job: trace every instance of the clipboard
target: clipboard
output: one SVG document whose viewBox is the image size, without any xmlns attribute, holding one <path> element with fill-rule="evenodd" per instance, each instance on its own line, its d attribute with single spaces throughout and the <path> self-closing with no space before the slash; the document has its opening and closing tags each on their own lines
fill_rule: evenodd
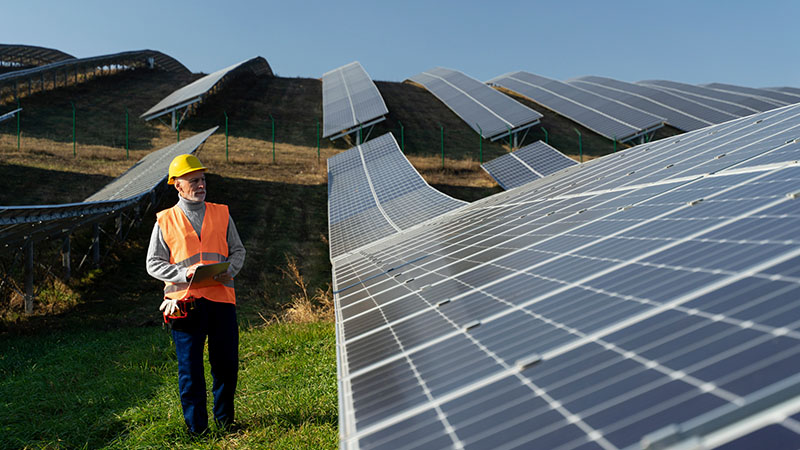
<svg viewBox="0 0 800 450">
<path fill-rule="evenodd" d="M 193 276 L 190 281 L 189 288 L 205 287 L 215 285 L 220 283 L 213 278 L 215 276 L 226 271 L 231 263 L 229 262 L 221 262 L 219 263 L 210 264 L 199 266 L 197 267 Z"/>
</svg>

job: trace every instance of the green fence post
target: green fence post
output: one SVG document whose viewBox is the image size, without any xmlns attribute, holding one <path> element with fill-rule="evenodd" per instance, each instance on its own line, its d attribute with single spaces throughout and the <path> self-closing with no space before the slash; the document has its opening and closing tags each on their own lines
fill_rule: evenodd
<svg viewBox="0 0 800 450">
<path fill-rule="evenodd" d="M 443 127 L 440 123 L 441 139 L 441 149 L 442 165 L 442 169 L 444 169 L 444 134 Z"/>
<path fill-rule="evenodd" d="M 580 161 L 582 164 L 583 160 L 582 143 L 582 138 L 581 134 L 577 128 L 574 128 L 575 132 L 578 134 L 579 140 L 579 149 Z"/>
<path fill-rule="evenodd" d="M 272 143 L 273 163 L 275 163 L 275 122 L 274 118 L 271 113 L 269 115 L 271 119 L 272 127 Z"/>
<path fill-rule="evenodd" d="M 317 148 L 318 164 L 320 161 L 320 123 L 318 119 L 317 124 Z"/>
<path fill-rule="evenodd" d="M 20 140 L 21 133 L 20 122 L 20 118 L 21 112 L 19 111 L 18 110 L 16 114 L 17 118 L 17 142 L 18 150 L 20 150 L 20 146 L 21 138 Z M 18 96 L 17 98 L 17 109 L 21 108 L 20 107 L 20 100 Z"/>
<path fill-rule="evenodd" d="M 230 161 L 229 160 L 228 145 L 228 135 L 229 137 L 228 130 L 228 117 L 226 111 L 222 111 L 225 117 L 225 141 L 226 145 L 225 148 L 226 158 L 226 162 Z"/>
<path fill-rule="evenodd" d="M 125 110 L 125 114 L 126 136 L 126 160 L 130 159 L 129 158 L 129 113 L 126 107 Z"/>
<path fill-rule="evenodd" d="M 404 128 L 401 122 L 399 121 L 397 122 L 399 123 L 401 130 L 401 150 L 404 154 Z"/>
<path fill-rule="evenodd" d="M 71 101 L 72 109 L 72 122 L 73 134 L 73 156 L 76 157 L 76 110 L 74 104 L 75 103 Z"/>
<path fill-rule="evenodd" d="M 545 135 L 545 143 L 548 144 L 549 144 L 549 136 L 547 130 L 543 127 L 541 127 L 541 128 Z"/>
<path fill-rule="evenodd" d="M 476 121 L 476 126 L 478 127 L 479 131 L 480 140 L 479 141 L 479 159 L 481 165 L 482 163 L 482 142 L 483 140 L 482 129 L 478 123 Z"/>
</svg>

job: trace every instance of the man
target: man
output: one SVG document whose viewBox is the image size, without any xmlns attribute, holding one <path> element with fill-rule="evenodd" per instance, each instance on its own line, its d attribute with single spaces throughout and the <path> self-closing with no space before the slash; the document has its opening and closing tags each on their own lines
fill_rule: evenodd
<svg viewBox="0 0 800 450">
<path fill-rule="evenodd" d="M 214 417 L 217 425 L 224 428 L 232 424 L 234 417 L 234 396 L 238 373 L 238 329 L 235 305 L 234 277 L 242 267 L 245 257 L 245 250 L 226 205 L 205 202 L 206 194 L 205 168 L 195 155 L 178 155 L 170 163 L 168 183 L 174 185 L 179 195 L 176 205 L 159 213 L 150 240 L 146 263 L 148 273 L 155 278 L 165 282 L 165 298 L 160 307 L 166 321 L 170 324 L 177 354 L 180 398 L 185 421 L 191 434 L 202 434 L 208 430 L 208 415 L 206 409 L 206 390 L 203 362 L 203 352 L 206 336 L 213 379 Z M 214 277 L 215 282 L 198 283 L 202 288 L 189 284 L 199 265 L 230 261 L 228 269 Z"/>
</svg>

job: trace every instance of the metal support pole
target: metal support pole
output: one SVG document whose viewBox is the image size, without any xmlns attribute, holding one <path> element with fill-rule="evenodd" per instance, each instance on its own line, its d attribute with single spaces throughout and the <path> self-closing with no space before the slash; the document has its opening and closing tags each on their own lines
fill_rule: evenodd
<svg viewBox="0 0 800 450">
<path fill-rule="evenodd" d="M 67 235 L 64 239 L 64 241 L 61 252 L 62 262 L 65 272 L 65 280 L 69 280 L 71 277 L 71 236 Z"/>
<path fill-rule="evenodd" d="M 34 298 L 33 285 L 33 281 L 34 273 L 33 275 L 34 264 L 33 260 L 34 256 L 33 247 L 33 240 L 29 238 L 28 242 L 25 245 L 26 260 L 25 267 L 25 291 L 24 306 L 26 314 L 33 314 L 33 302 Z"/>
<path fill-rule="evenodd" d="M 176 112 L 174 109 L 171 114 L 171 129 L 176 129 Z"/>
<path fill-rule="evenodd" d="M 476 126 L 478 127 L 479 131 L 480 140 L 479 141 L 479 159 L 481 165 L 482 163 L 482 142 L 483 140 L 482 129 L 478 123 L 476 121 Z"/>
<path fill-rule="evenodd" d="M 126 132 L 126 160 L 130 159 L 129 158 L 129 113 L 127 109 L 128 108 L 125 108 L 126 112 L 125 114 Z"/>
<path fill-rule="evenodd" d="M 225 121 L 225 146 L 226 162 L 229 161 L 228 142 L 228 136 L 229 138 L 228 129 L 228 117 L 226 111 L 224 111 Z"/>
<path fill-rule="evenodd" d="M 96 267 L 99 267 L 100 261 L 100 236 L 99 225 L 95 223 L 93 226 L 93 238 L 92 247 L 93 257 L 93 261 Z"/>
<path fill-rule="evenodd" d="M 545 143 L 548 144 L 549 144 L 549 136 L 547 130 L 543 127 L 541 127 L 541 128 L 545 135 Z"/>
<path fill-rule="evenodd" d="M 320 161 L 320 123 L 318 119 L 316 128 L 317 134 L 317 150 L 318 164 Z"/>
<path fill-rule="evenodd" d="M 123 216 L 121 212 L 116 218 L 115 222 L 116 230 L 115 229 L 116 237 L 117 241 L 120 242 L 122 241 L 123 233 Z"/>
<path fill-rule="evenodd" d="M 613 141 L 614 148 L 613 152 L 616 153 L 617 149 L 617 140 L 615 135 Z"/>
<path fill-rule="evenodd" d="M 399 120 L 398 122 L 400 126 L 401 136 L 401 150 L 404 154 L 404 128 L 401 122 Z"/>
<path fill-rule="evenodd" d="M 583 160 L 582 142 L 582 138 L 581 134 L 577 128 L 574 128 L 575 132 L 578 134 L 579 140 L 579 149 L 580 161 L 582 164 Z"/>
<path fill-rule="evenodd" d="M 77 156 L 76 151 L 76 111 L 75 107 L 74 102 L 71 101 L 72 108 L 72 112 L 73 138 L 73 156 L 75 157 Z"/>
<path fill-rule="evenodd" d="M 509 152 L 513 152 L 512 139 L 512 135 L 511 128 L 507 126 L 509 139 Z"/>
<path fill-rule="evenodd" d="M 18 151 L 20 148 L 21 136 L 20 119 L 21 111 L 17 111 L 16 115 L 17 117 L 17 143 Z M 20 106 L 20 100 L 18 96 L 17 101 L 17 107 L 19 110 Z"/>
<path fill-rule="evenodd" d="M 180 132 L 181 118 L 178 118 L 177 121 L 176 126 L 177 138 L 177 142 L 180 142 Z"/>
<path fill-rule="evenodd" d="M 442 169 L 444 169 L 444 132 L 443 127 L 440 123 L 441 139 L 440 138 L 441 143 L 441 149 L 442 165 Z"/>
<path fill-rule="evenodd" d="M 273 163 L 275 163 L 275 122 L 274 117 L 270 114 L 269 114 L 272 124 L 272 147 L 273 159 Z"/>
</svg>

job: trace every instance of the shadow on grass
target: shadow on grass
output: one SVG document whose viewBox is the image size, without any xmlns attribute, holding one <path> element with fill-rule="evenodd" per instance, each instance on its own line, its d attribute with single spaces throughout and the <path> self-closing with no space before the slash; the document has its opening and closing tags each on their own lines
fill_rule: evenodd
<svg viewBox="0 0 800 450">
<path fill-rule="evenodd" d="M 0 180 L 14 180 L 15 188 L 0 190 L 0 205 L 37 205 L 56 204 L 80 202 L 99 190 L 112 181 L 112 177 L 101 175 L 92 175 L 54 170 L 49 170 L 17 165 L 0 164 Z"/>
<path fill-rule="evenodd" d="M 101 448 L 126 430 L 128 418 L 164 384 L 164 378 L 173 376 L 175 361 L 168 335 L 159 328 L 126 328 L 109 331 L 82 330 L 27 337 L 23 339 L 0 339 L 0 396 L 4 405 L 0 410 L 0 448 L 37 447 L 55 445 L 59 448 Z"/>
</svg>

